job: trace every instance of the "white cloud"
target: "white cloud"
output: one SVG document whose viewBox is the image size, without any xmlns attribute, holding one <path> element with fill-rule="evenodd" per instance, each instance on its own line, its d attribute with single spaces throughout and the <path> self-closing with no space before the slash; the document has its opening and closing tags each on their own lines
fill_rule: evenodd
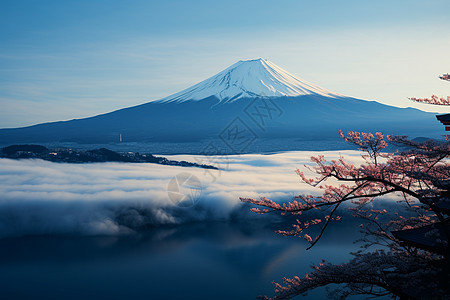
<svg viewBox="0 0 450 300">
<path fill-rule="evenodd" d="M 126 234 L 141 226 L 148 225 L 175 224 L 186 222 L 205 220 L 228 219 L 232 213 L 247 214 L 248 210 L 241 206 L 239 197 L 266 197 L 276 200 L 291 200 L 294 195 L 315 191 L 310 187 L 301 183 L 294 170 L 309 162 L 312 152 L 289 152 L 280 154 L 266 155 L 253 154 L 238 156 L 231 156 L 221 161 L 224 170 L 210 170 L 150 164 L 104 163 L 82 164 L 63 164 L 37 160 L 18 160 L 0 159 L 0 236 L 53 233 L 70 234 Z M 202 194 L 194 207 L 181 207 L 170 201 L 167 190 L 169 181 L 175 176 L 185 171 L 197 177 L 202 184 Z M 169 156 L 175 160 L 197 161 L 205 158 L 188 155 Z M 356 162 L 360 161 L 359 152 L 353 151 L 341 151 L 343 155 Z M 325 152 L 326 157 L 336 158 L 341 154 L 337 152 Z"/>
</svg>

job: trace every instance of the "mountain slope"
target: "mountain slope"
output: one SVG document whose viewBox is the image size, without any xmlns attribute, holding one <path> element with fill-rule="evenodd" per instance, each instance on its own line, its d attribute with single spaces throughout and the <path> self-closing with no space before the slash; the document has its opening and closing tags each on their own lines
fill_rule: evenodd
<svg viewBox="0 0 450 300">
<path fill-rule="evenodd" d="M 54 143 L 63 142 L 86 143 L 117 143 L 121 135 L 124 142 L 205 142 L 197 148 L 199 153 L 207 141 L 218 140 L 227 153 L 241 153 L 247 151 L 255 151 L 250 146 L 255 139 L 280 143 L 279 139 L 323 140 L 329 138 L 338 138 L 337 130 L 380 131 L 389 134 L 438 137 L 441 133 L 441 127 L 432 114 L 409 108 L 399 108 L 381 104 L 377 102 L 354 99 L 331 92 L 295 77 L 268 61 L 259 59 L 250 61 L 239 62 L 214 76 L 181 92 L 160 100 L 88 118 L 59 122 L 48 123 L 22 128 L 0 130 L 0 144 L 23 143 Z M 284 149 L 278 145 L 277 149 Z"/>
</svg>

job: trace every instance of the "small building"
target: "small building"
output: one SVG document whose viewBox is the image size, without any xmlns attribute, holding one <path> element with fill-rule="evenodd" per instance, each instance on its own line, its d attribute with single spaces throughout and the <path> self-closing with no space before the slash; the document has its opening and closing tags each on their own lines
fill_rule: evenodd
<svg viewBox="0 0 450 300">
<path fill-rule="evenodd" d="M 445 127 L 445 131 L 450 131 L 450 114 L 444 114 L 442 115 L 437 115 L 436 117 Z"/>
<path fill-rule="evenodd" d="M 418 228 L 401 230 L 399 231 L 393 231 L 392 233 L 394 237 L 401 241 L 404 246 L 408 246 L 417 247 L 417 248 L 427 250 L 431 252 L 444 255 L 447 250 L 448 239 L 446 233 L 450 229 L 448 224 L 434 223 L 436 224 L 428 225 Z"/>
<path fill-rule="evenodd" d="M 450 213 L 450 202 L 449 191 L 446 189 L 441 196 L 427 198 L 425 202 L 429 203 L 433 210 L 439 213 L 443 216 L 444 220 L 443 222 L 437 222 L 433 224 L 417 228 L 400 230 L 391 232 L 403 245 L 407 246 L 418 247 L 416 248 L 427 250 L 431 252 L 444 255 L 448 254 L 450 227 L 449 219 Z M 448 181 L 445 181 L 444 184 L 448 185 Z"/>
</svg>

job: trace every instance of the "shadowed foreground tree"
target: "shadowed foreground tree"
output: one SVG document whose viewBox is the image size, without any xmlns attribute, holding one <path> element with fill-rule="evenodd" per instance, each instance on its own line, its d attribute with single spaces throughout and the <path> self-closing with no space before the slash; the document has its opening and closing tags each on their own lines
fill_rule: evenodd
<svg viewBox="0 0 450 300">
<path fill-rule="evenodd" d="M 450 143 L 430 141 L 419 143 L 400 137 L 387 136 L 387 142 L 382 134 L 350 132 L 346 135 L 340 130 L 340 135 L 348 142 L 355 144 L 364 152 L 362 156 L 365 162 L 359 166 L 346 162 L 344 158 L 328 161 L 321 155 L 310 158 L 316 166 L 308 168 L 318 176 L 310 179 L 301 169 L 296 171 L 303 182 L 323 190 L 323 194 L 319 196 L 303 195 L 298 196 L 291 202 L 280 204 L 266 198 L 258 199 L 241 198 L 241 201 L 259 206 L 251 209 L 253 212 L 262 214 L 278 212 L 282 214 L 303 215 L 302 222 L 299 218 L 289 231 L 281 230 L 276 232 L 283 235 L 302 237 L 310 243 L 309 249 L 319 242 L 329 224 L 342 219 L 337 214 L 344 203 L 348 203 L 353 215 L 362 220 L 361 228 L 363 245 L 360 251 L 353 253 L 354 258 L 347 263 L 336 265 L 324 261 L 314 266 L 312 272 L 301 277 L 283 278 L 283 284 L 275 283 L 275 296 L 270 299 L 289 299 L 306 293 L 316 288 L 338 283 L 340 287 L 330 292 L 330 297 L 342 299 L 354 295 L 367 295 L 371 297 L 389 297 L 404 299 L 450 299 L 450 254 L 448 242 L 450 238 L 449 214 L 450 210 Z M 397 210 L 374 209 L 375 202 L 394 194 L 401 195 Z M 384 152 L 388 142 L 403 146 L 407 149 L 401 152 L 389 153 Z M 324 212 L 321 218 L 308 219 L 307 211 L 318 210 Z M 312 238 L 309 231 L 311 226 L 321 226 L 320 231 Z M 448 75 L 444 75 L 442 79 L 449 80 Z"/>
</svg>

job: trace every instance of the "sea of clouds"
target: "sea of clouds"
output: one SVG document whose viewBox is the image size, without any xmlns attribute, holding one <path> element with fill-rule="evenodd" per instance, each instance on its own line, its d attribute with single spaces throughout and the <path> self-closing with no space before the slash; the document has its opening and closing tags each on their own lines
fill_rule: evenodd
<svg viewBox="0 0 450 300">
<path fill-rule="evenodd" d="M 335 159 L 342 155 L 349 161 L 356 163 L 362 163 L 361 153 L 356 151 L 339 151 L 313 152 L 304 151 L 280 153 L 268 155 L 252 154 L 238 156 L 212 157 L 185 155 L 175 155 L 167 158 L 215 165 L 221 170 L 208 170 L 199 168 L 140 163 L 106 163 L 74 164 L 56 163 L 40 160 L 20 160 L 0 159 L 0 237 L 49 234 L 116 235 L 132 233 L 140 229 L 163 225 L 176 225 L 190 222 L 254 218 L 259 216 L 249 212 L 248 207 L 240 202 L 239 197 L 265 197 L 280 201 L 290 201 L 294 195 L 309 193 L 319 194 L 321 192 L 300 182 L 300 178 L 294 173 L 297 168 L 304 169 L 305 164 L 312 165 L 309 158 L 313 155 L 321 154 L 330 159 Z M 197 193 L 190 206 L 182 205 L 169 197 L 169 192 L 174 192 L 173 178 L 185 178 L 191 176 L 202 185 L 193 187 Z M 189 188 L 180 188 L 179 194 L 189 193 Z"/>
</svg>

